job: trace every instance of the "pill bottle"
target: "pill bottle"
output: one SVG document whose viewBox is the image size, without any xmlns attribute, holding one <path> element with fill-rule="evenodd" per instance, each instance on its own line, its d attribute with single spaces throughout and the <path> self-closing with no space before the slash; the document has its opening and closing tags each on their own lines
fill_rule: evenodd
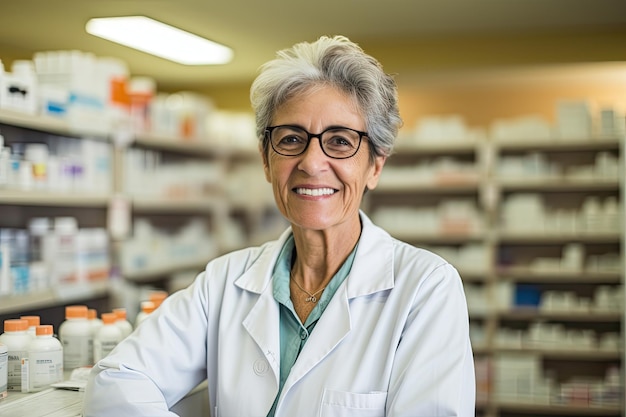
<svg viewBox="0 0 626 417">
<path fill-rule="evenodd" d="M 0 342 L 0 399 L 7 398 L 7 388 L 8 382 L 7 384 L 8 374 L 8 351 L 7 346 Z"/>
<path fill-rule="evenodd" d="M 102 319 L 98 318 L 98 314 L 96 309 L 91 309 L 91 307 L 88 311 L 88 321 L 90 326 L 91 332 L 92 340 L 94 340 L 97 332 L 103 325 Z M 94 350 L 93 345 L 91 351 L 92 356 L 90 358 L 90 363 L 95 363 L 94 356 Z"/>
<path fill-rule="evenodd" d="M 28 323 L 28 329 L 27 331 L 29 335 L 33 338 L 35 338 L 36 334 L 36 329 L 40 324 L 40 316 L 32 315 L 28 316 L 20 316 L 20 319 L 26 320 Z"/>
<path fill-rule="evenodd" d="M 103 324 L 98 330 L 94 339 L 94 361 L 97 362 L 108 355 L 113 349 L 123 338 L 123 332 L 117 324 L 118 318 L 115 313 L 103 313 L 101 316 Z"/>
<path fill-rule="evenodd" d="M 168 295 L 167 291 L 159 290 L 155 290 L 150 292 L 149 297 L 149 301 L 153 302 L 155 306 L 155 309 L 159 307 L 162 302 L 168 297 Z"/>
<path fill-rule="evenodd" d="M 147 301 L 142 301 L 140 304 L 140 311 L 137 316 L 135 322 L 135 328 L 137 328 L 141 322 L 147 318 L 155 309 L 155 305 L 154 302 L 145 300 Z"/>
<path fill-rule="evenodd" d="M 49 152 L 47 144 L 41 143 L 28 143 L 25 148 L 25 160 L 31 163 L 33 184 L 35 188 L 42 189 L 46 188 L 48 185 L 48 162 Z"/>
<path fill-rule="evenodd" d="M 64 369 L 69 370 L 84 366 L 92 365 L 90 358 L 93 358 L 93 340 L 90 325 L 88 319 L 88 308 L 84 305 L 73 305 L 65 307 L 65 315 L 66 319 L 61 324 L 59 328 L 59 334 L 63 349 L 64 360 L 63 363 Z"/>
<path fill-rule="evenodd" d="M 132 324 L 127 320 L 127 313 L 125 308 L 116 308 L 112 311 L 117 317 L 116 325 L 119 327 L 122 332 L 123 338 L 124 338 L 131 334 L 133 330 Z"/>
<path fill-rule="evenodd" d="M 63 381 L 63 348 L 61 342 L 53 336 L 53 325 L 40 325 L 36 327 L 36 336 L 28 345 L 28 356 L 22 360 L 22 392 L 35 392 L 40 391 L 48 387 L 54 383 Z"/>
<path fill-rule="evenodd" d="M 32 338 L 28 333 L 28 321 L 20 319 L 9 319 L 4 321 L 4 333 L 0 335 L 0 343 L 4 344 L 7 348 L 8 353 L 7 372 L 7 389 L 10 391 L 22 391 L 21 381 L 22 377 L 21 372 L 21 362 L 23 358 L 27 356 L 27 348 Z"/>
</svg>

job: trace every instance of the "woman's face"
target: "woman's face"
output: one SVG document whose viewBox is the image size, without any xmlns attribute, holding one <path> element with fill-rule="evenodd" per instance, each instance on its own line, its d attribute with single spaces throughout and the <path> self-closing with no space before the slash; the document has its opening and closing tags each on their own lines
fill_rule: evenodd
<svg viewBox="0 0 626 417">
<path fill-rule="evenodd" d="M 282 214 L 294 225 L 305 229 L 324 230 L 351 222 L 358 222 L 358 212 L 366 185 L 370 189 L 375 188 L 386 158 L 378 155 L 372 165 L 367 137 L 363 137 L 359 150 L 353 157 L 346 159 L 332 159 L 323 153 L 318 138 L 312 138 L 305 152 L 297 156 L 284 156 L 276 153 L 270 146 L 267 155 L 263 155 L 264 169 L 266 178 L 272 185 L 277 205 Z M 365 132 L 365 122 L 352 99 L 336 89 L 328 86 L 310 88 L 305 94 L 294 97 L 282 105 L 276 112 L 271 125 L 293 125 L 298 126 L 313 134 L 317 134 L 330 127 L 342 126 Z"/>
</svg>

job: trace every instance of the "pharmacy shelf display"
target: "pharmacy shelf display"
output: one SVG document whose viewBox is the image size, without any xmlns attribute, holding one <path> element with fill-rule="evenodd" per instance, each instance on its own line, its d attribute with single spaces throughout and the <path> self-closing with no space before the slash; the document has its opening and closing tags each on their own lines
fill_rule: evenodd
<svg viewBox="0 0 626 417">
<path fill-rule="evenodd" d="M 47 167 L 49 183 L 41 184 L 22 173 L 0 172 L 11 176 L 7 178 L 0 176 L 0 229 L 25 229 L 31 217 L 58 216 L 77 217 L 80 227 L 103 228 L 110 227 L 112 202 L 122 200 L 127 207 L 128 234 L 121 239 L 112 239 L 109 244 L 122 268 L 122 276 L 141 285 L 186 270 L 200 271 L 209 259 L 227 250 L 245 245 L 264 230 L 250 229 L 268 216 L 267 199 L 252 199 L 257 204 L 246 204 L 232 198 L 226 190 L 235 179 L 243 184 L 247 166 L 256 165 L 257 151 L 160 135 L 146 134 L 137 135 L 128 143 L 118 143 L 111 133 L 75 128 L 58 119 L 0 110 L 0 132 L 5 138 L 6 153 L 0 153 L 0 162 L 12 163 L 11 157 L 25 157 L 24 150 L 31 142 L 48 144 L 55 165 Z M 58 305 L 66 302 L 61 293 L 32 290 L 2 298 L 3 314 Z M 102 159 L 89 161 L 91 166 L 102 167 L 101 173 L 87 172 L 89 181 L 95 179 L 97 183 L 80 183 L 77 179 L 56 178 L 50 170 L 74 157 L 79 161 L 97 155 Z M 98 281 L 97 291 L 86 289 L 80 293 L 86 298 L 101 297 L 104 290 Z M 252 190 L 239 193 L 253 196 L 263 188 L 251 185 L 249 175 L 244 184 Z M 246 231 L 236 221 L 244 215 L 249 217 Z M 75 175 L 82 175 L 87 168 L 79 167 L 70 171 Z M 29 170 L 36 172 L 33 161 L 28 160 Z M 17 155 L 11 155 L 8 145 L 18 150 Z M 63 293 L 74 293 L 71 288 L 63 287 Z M 139 250 L 143 244 L 149 251 Z M 237 234 L 231 230 L 243 230 Z"/>
<path fill-rule="evenodd" d="M 375 221 L 397 237 L 441 254 L 458 268 L 465 286 L 470 314 L 470 332 L 476 360 L 478 399 L 477 415 L 494 417 L 550 415 L 561 416 L 623 416 L 624 329 L 624 235 L 623 226 L 624 173 L 623 138 L 605 137 L 576 139 L 501 141 L 488 139 L 456 145 L 401 146 L 389 159 L 378 188 L 367 195 L 366 209 Z"/>
</svg>

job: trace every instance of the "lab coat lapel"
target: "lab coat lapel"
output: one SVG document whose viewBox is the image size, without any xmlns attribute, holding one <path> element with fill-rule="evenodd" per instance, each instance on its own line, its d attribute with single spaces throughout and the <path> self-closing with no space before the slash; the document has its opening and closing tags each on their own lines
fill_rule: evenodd
<svg viewBox="0 0 626 417">
<path fill-rule="evenodd" d="M 326 357 L 341 341 L 349 332 L 351 328 L 350 314 L 345 282 L 339 288 L 333 298 L 320 318 L 316 326 L 291 370 L 284 387 L 282 395 L 286 395 L 290 388 L 301 379 L 314 367 Z"/>
<path fill-rule="evenodd" d="M 242 323 L 244 327 L 263 353 L 273 372 L 278 387 L 280 371 L 280 337 L 279 332 L 280 312 L 278 303 L 274 299 L 271 277 L 274 265 L 285 240 L 290 235 L 290 228 L 275 242 L 271 243 L 273 247 L 264 252 L 258 260 L 237 280 L 236 285 L 245 290 L 259 295 L 257 300 L 252 307 Z"/>
<path fill-rule="evenodd" d="M 367 217 L 361 213 L 363 225 L 362 238 L 357 249 L 356 257 L 350 274 L 340 286 L 325 310 L 295 363 L 285 383 L 282 395 L 286 395 L 290 388 L 328 355 L 347 336 L 351 329 L 351 317 L 349 300 L 353 298 L 387 290 L 393 287 L 393 242 L 390 236 L 381 229 L 373 225 Z"/>
</svg>

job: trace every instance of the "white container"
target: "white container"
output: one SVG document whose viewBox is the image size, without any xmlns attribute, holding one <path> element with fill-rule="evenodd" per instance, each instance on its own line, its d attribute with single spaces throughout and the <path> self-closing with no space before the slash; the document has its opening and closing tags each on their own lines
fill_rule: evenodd
<svg viewBox="0 0 626 417">
<path fill-rule="evenodd" d="M 90 325 L 92 336 L 95 341 L 95 337 L 98 331 L 103 325 L 103 321 L 99 318 L 98 317 L 97 310 L 95 309 L 88 309 L 88 320 Z"/>
<path fill-rule="evenodd" d="M 0 399 L 6 398 L 7 394 L 8 364 L 8 350 L 7 346 L 0 342 Z"/>
<path fill-rule="evenodd" d="M 116 324 L 118 319 L 116 313 L 103 313 L 101 316 L 103 324 L 98 330 L 94 339 L 94 359 L 96 363 L 103 358 L 107 356 L 124 337 L 121 329 Z"/>
<path fill-rule="evenodd" d="M 23 358 L 27 357 L 28 344 L 32 341 L 32 337 L 27 333 L 28 325 L 27 320 L 17 319 L 4 320 L 4 333 L 0 335 L 0 342 L 6 346 L 8 351 L 7 374 L 7 389 L 10 391 L 21 391 L 22 387 L 21 382 L 22 378 L 21 369 L 21 362 Z"/>
<path fill-rule="evenodd" d="M 142 301 L 140 305 L 140 309 L 141 309 L 136 318 L 135 323 L 135 328 L 136 328 L 154 311 L 156 307 L 154 302 L 150 301 Z"/>
<path fill-rule="evenodd" d="M 49 153 L 47 144 L 41 143 L 31 143 L 26 145 L 24 158 L 31 163 L 32 171 L 32 180 L 35 188 L 42 189 L 47 188 L 48 182 L 48 161 Z"/>
<path fill-rule="evenodd" d="M 133 330 L 133 326 L 127 319 L 127 313 L 125 308 L 114 308 L 113 311 L 117 318 L 117 320 L 115 323 L 120 329 L 124 338 L 131 334 Z"/>
<path fill-rule="evenodd" d="M 90 324 L 88 320 L 88 310 L 87 306 L 81 305 L 74 305 L 70 306 L 66 306 L 66 320 L 60 324 L 59 333 L 63 348 L 63 361 L 64 369 L 69 370 L 84 366 L 92 365 L 93 351 L 93 341 Z"/>
<path fill-rule="evenodd" d="M 22 374 L 23 376 L 22 392 L 37 392 L 49 387 L 51 384 L 63 381 L 63 348 L 61 342 L 53 336 L 53 325 L 40 325 L 36 327 L 36 337 L 32 340 L 28 346 L 28 357 L 23 360 Z"/>
<path fill-rule="evenodd" d="M 77 267 L 76 263 L 77 249 L 77 240 L 78 226 L 76 218 L 72 217 L 56 217 L 54 220 L 54 233 L 53 238 L 56 250 L 54 256 L 54 265 L 52 273 L 52 286 L 60 284 L 72 284 L 76 282 L 76 277 Z"/>
<path fill-rule="evenodd" d="M 30 336 L 34 339 L 36 336 L 36 332 L 37 326 L 41 325 L 40 320 L 40 316 L 34 315 L 30 315 L 32 316 L 20 316 L 20 319 L 26 320 L 28 322 L 28 326 L 29 326 L 27 331 Z"/>
</svg>

